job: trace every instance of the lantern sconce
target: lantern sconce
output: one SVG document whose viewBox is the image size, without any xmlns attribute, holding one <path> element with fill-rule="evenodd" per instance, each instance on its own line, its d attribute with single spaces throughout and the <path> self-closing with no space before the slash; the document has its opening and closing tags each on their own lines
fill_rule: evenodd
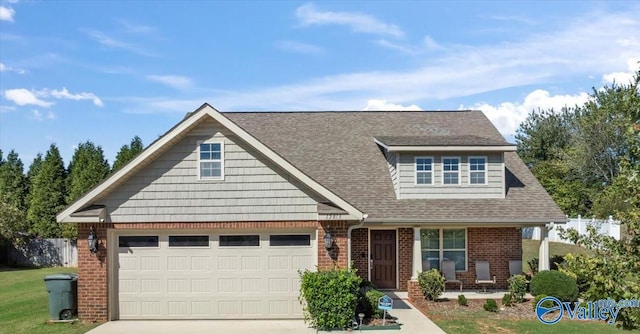
<svg viewBox="0 0 640 334">
<path fill-rule="evenodd" d="M 98 239 L 95 230 L 93 226 L 91 226 L 89 231 L 88 242 L 88 247 L 90 252 L 94 254 L 97 253 L 98 249 Z"/>
<path fill-rule="evenodd" d="M 329 231 L 327 231 L 324 236 L 324 241 L 325 247 L 328 251 L 329 250 L 331 249 L 333 244 L 333 240 L 331 235 Z"/>
</svg>

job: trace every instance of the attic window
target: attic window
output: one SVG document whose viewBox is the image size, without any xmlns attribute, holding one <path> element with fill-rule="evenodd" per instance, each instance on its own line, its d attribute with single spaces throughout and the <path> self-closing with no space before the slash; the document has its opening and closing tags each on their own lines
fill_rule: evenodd
<svg viewBox="0 0 640 334">
<path fill-rule="evenodd" d="M 460 158 L 456 157 L 443 157 L 443 184 L 448 185 L 456 185 L 460 184 L 460 178 L 459 176 L 460 170 L 459 168 Z"/>
<path fill-rule="evenodd" d="M 429 185 L 433 184 L 432 169 L 433 171 L 433 157 L 415 157 L 415 183 L 418 185 Z"/>
<path fill-rule="evenodd" d="M 205 180 L 209 179 L 212 180 L 220 180 L 224 179 L 224 142 L 200 142 L 198 148 L 199 178 Z"/>
</svg>

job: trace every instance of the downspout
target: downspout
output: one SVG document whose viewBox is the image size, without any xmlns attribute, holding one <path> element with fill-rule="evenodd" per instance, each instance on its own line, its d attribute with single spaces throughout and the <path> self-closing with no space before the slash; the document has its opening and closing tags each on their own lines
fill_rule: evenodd
<svg viewBox="0 0 640 334">
<path fill-rule="evenodd" d="M 368 217 L 368 214 L 363 214 L 363 217 L 359 224 L 348 227 L 347 234 L 347 265 L 349 269 L 351 266 L 351 234 L 354 229 L 363 227 L 365 222 Z"/>
</svg>

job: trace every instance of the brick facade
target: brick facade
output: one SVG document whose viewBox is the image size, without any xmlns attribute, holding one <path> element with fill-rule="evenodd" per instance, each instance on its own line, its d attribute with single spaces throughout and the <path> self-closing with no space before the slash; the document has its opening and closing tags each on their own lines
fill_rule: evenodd
<svg viewBox="0 0 640 334">
<path fill-rule="evenodd" d="M 354 267 L 357 271 L 358 276 L 360 276 L 364 280 L 369 280 L 369 272 L 368 274 L 369 260 L 368 240 L 369 230 L 366 228 L 361 228 L 357 229 L 354 229 L 351 234 L 351 258 Z"/>
<path fill-rule="evenodd" d="M 108 262 L 106 242 L 107 238 L 107 229 L 111 227 L 111 224 L 99 224 L 78 224 L 78 239 L 77 243 L 78 253 L 78 315 L 80 319 L 91 322 L 102 321 L 106 321 L 108 317 L 108 295 L 107 272 Z M 90 226 L 93 226 L 97 237 L 99 241 L 97 254 L 93 254 L 89 251 L 87 238 L 89 234 Z"/>
<path fill-rule="evenodd" d="M 407 281 L 411 279 L 412 274 L 413 242 L 413 228 L 399 228 L 397 233 L 398 237 L 398 247 L 399 245 L 398 254 L 399 278 L 398 287 L 400 291 L 407 291 Z"/>
</svg>

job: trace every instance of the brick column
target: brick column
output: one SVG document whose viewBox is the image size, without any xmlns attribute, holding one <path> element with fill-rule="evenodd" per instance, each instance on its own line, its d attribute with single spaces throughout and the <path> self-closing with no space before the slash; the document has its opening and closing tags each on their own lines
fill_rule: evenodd
<svg viewBox="0 0 640 334">
<path fill-rule="evenodd" d="M 78 241 L 77 245 L 78 249 L 78 315 L 81 320 L 92 322 L 100 322 L 108 320 L 108 303 L 107 256 L 108 252 L 107 245 L 107 229 L 112 224 L 98 223 L 93 224 L 85 223 L 78 223 Z M 91 225 L 93 226 L 98 240 L 98 251 L 94 254 L 89 251 L 87 239 Z"/>
</svg>

